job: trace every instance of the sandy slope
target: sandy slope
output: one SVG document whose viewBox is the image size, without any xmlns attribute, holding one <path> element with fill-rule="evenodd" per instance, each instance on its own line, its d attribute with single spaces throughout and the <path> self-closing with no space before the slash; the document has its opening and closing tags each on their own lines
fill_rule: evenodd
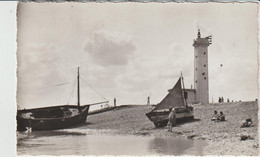
<svg viewBox="0 0 260 157">
<path fill-rule="evenodd" d="M 168 132 L 166 128 L 155 128 L 152 122 L 144 115 L 153 108 L 150 106 L 140 106 L 136 105 L 121 107 L 114 110 L 92 115 L 89 116 L 87 121 L 91 124 L 84 126 L 86 128 L 95 130 L 100 133 L 100 132 L 110 134 L 131 134 L 151 136 L 176 136 L 186 138 L 206 140 L 209 144 L 204 151 L 204 155 L 257 155 L 259 150 L 258 133 L 258 107 L 256 102 L 240 102 L 236 103 L 227 103 L 204 105 L 206 106 L 198 105 L 194 106 L 194 115 L 196 120 L 193 122 L 181 124 L 174 128 L 172 133 Z M 223 111 L 226 116 L 226 122 L 213 122 L 209 120 L 215 110 Z M 252 118 L 253 122 L 252 127 L 246 128 L 240 128 L 241 121 L 246 118 Z M 239 139 L 242 134 L 250 135 L 253 139 L 242 141 Z"/>
</svg>

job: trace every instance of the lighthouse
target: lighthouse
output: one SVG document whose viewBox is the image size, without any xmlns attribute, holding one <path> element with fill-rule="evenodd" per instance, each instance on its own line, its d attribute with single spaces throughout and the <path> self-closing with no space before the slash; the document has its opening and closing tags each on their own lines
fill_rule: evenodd
<svg viewBox="0 0 260 157">
<path fill-rule="evenodd" d="M 194 48 L 194 87 L 196 92 L 195 96 L 195 100 L 197 103 L 208 104 L 209 102 L 209 87 L 208 68 L 208 47 L 212 42 L 212 37 L 210 36 L 203 38 L 202 38 L 200 33 L 200 29 L 198 29 L 197 39 L 195 39 L 193 44 Z"/>
</svg>

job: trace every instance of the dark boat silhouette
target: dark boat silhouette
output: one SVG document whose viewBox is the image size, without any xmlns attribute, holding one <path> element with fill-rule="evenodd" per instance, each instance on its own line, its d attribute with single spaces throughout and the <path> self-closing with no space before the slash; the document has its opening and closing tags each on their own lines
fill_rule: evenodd
<svg viewBox="0 0 260 157">
<path fill-rule="evenodd" d="M 175 108 L 176 114 L 176 121 L 179 122 L 187 120 L 192 119 L 194 118 L 193 113 L 193 108 L 192 106 L 188 106 L 187 103 L 186 98 L 187 100 L 187 93 L 185 92 L 184 83 L 182 88 L 183 77 L 181 76 L 178 80 L 174 87 L 173 87 L 162 101 L 158 104 L 156 106 L 152 111 L 146 114 L 150 121 L 152 121 L 156 127 L 159 127 L 166 126 L 168 122 L 169 108 Z"/>
<path fill-rule="evenodd" d="M 79 71 L 79 67 L 78 69 L 78 73 L 77 80 L 78 84 L 77 89 L 78 102 L 77 105 L 64 105 L 48 107 L 29 109 L 18 110 L 17 113 L 17 130 L 20 131 L 24 131 L 28 129 L 35 130 L 51 130 L 67 128 L 75 126 L 80 124 L 84 124 L 86 121 L 88 114 L 89 109 L 91 105 L 95 105 L 109 102 L 107 101 L 92 104 L 80 105 L 80 98 Z"/>
</svg>

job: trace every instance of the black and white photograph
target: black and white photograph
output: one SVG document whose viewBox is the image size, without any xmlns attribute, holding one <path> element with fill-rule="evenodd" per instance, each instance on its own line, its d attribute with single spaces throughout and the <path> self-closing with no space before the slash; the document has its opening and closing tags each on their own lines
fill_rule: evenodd
<svg viewBox="0 0 260 157">
<path fill-rule="evenodd" d="M 151 2 L 147 3 L 129 2 L 114 3 L 110 2 L 70 2 L 56 3 L 18 2 L 16 11 L 17 21 L 17 48 L 16 55 L 17 65 L 16 72 L 17 80 L 16 103 L 16 154 L 29 156 L 42 155 L 61 156 L 74 155 L 78 156 L 101 155 L 163 156 L 167 155 L 178 156 L 189 155 L 194 156 L 219 155 L 246 156 L 259 156 L 258 113 L 258 20 L 259 4 L 255 2 L 196 3 L 188 2 L 179 3 L 173 2 L 163 3 Z"/>
</svg>

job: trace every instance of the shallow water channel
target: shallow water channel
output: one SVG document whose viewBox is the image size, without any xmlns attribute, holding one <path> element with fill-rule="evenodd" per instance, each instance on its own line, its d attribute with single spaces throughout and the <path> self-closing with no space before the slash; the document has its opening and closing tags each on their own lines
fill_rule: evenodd
<svg viewBox="0 0 260 157">
<path fill-rule="evenodd" d="M 55 131 L 36 131 L 29 134 L 26 132 L 17 132 L 17 154 L 20 155 L 203 155 L 203 148 L 207 145 L 205 141 L 185 139 L 181 138 L 165 137 L 137 136 L 130 135 L 126 136 L 118 135 L 90 135 L 83 133 L 79 132 Z"/>
</svg>

